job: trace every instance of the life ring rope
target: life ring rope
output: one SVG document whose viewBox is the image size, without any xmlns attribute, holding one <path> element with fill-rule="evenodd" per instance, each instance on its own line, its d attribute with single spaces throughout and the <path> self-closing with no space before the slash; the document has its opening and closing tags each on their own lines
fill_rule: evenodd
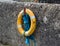
<svg viewBox="0 0 60 46">
<path fill-rule="evenodd" d="M 30 19 L 31 19 L 31 26 L 29 30 L 25 32 L 24 29 L 22 28 L 22 13 L 25 11 L 23 10 L 18 14 L 18 19 L 17 19 L 17 27 L 18 27 L 18 30 L 22 36 L 24 34 L 25 36 L 29 36 L 32 35 L 32 33 L 33 33 L 36 27 L 36 19 L 32 11 L 28 9 L 26 9 L 26 12 L 30 16 Z M 25 33 L 25 34 L 24 33 Z"/>
<path fill-rule="evenodd" d="M 31 10 L 27 9 L 26 10 L 22 10 L 18 15 L 17 22 L 17 27 L 20 34 L 26 36 L 26 40 L 25 43 L 30 45 L 29 39 L 34 40 L 34 46 L 36 46 L 36 44 L 34 36 L 32 35 L 35 30 L 36 26 L 36 19 L 33 12 Z M 22 20 L 23 12 L 25 15 L 27 13 L 29 16 L 31 21 L 30 24 L 31 22 L 29 30 L 27 32 L 26 29 L 28 29 L 28 27 L 26 27 L 25 31 L 22 27 Z M 25 12 L 26 13 L 24 13 L 24 12 Z M 28 26 L 29 26 L 29 25 L 28 24 Z"/>
</svg>

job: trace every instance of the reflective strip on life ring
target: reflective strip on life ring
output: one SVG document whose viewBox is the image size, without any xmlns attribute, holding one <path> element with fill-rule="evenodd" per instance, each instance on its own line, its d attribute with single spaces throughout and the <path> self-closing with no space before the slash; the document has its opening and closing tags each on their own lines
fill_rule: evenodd
<svg viewBox="0 0 60 46">
<path fill-rule="evenodd" d="M 19 31 L 21 35 L 29 36 L 32 35 L 32 34 L 34 31 L 36 27 L 36 19 L 32 11 L 28 9 L 26 9 L 26 13 L 30 16 L 31 24 L 30 29 L 29 30 L 25 32 L 23 28 L 22 27 L 22 13 L 25 11 L 23 10 L 18 14 L 17 23 L 18 31 Z"/>
</svg>

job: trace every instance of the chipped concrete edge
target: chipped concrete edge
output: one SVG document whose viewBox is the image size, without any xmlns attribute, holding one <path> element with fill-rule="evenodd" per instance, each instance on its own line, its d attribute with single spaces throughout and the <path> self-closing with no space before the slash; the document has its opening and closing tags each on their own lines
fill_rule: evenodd
<svg viewBox="0 0 60 46">
<path fill-rule="evenodd" d="M 38 5 L 36 6 L 47 5 L 53 5 L 60 6 L 60 4 L 55 4 L 45 3 L 41 3 L 29 2 L 23 2 L 11 1 L 0 1 L 0 3 L 4 3 L 13 4 L 21 4 L 25 6 L 36 5 L 34 6 Z"/>
</svg>

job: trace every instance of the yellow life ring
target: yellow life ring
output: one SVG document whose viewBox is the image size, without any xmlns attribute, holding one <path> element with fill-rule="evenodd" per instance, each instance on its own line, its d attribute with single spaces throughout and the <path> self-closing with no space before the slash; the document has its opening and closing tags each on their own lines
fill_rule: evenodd
<svg viewBox="0 0 60 46">
<path fill-rule="evenodd" d="M 19 31 L 21 35 L 29 36 L 32 35 L 32 34 L 34 31 L 36 27 L 36 19 L 32 11 L 28 9 L 26 9 L 26 12 L 29 16 L 31 21 L 31 25 L 29 30 L 25 32 L 23 28 L 22 27 L 22 13 L 25 11 L 23 10 L 18 14 L 17 23 L 18 31 Z"/>
</svg>

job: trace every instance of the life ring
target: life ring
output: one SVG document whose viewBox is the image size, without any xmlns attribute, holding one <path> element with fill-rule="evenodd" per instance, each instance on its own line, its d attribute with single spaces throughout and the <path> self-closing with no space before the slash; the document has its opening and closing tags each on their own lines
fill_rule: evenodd
<svg viewBox="0 0 60 46">
<path fill-rule="evenodd" d="M 17 22 L 17 26 L 18 30 L 21 35 L 29 36 L 32 35 L 36 27 L 36 19 L 33 12 L 31 10 L 27 9 L 26 8 L 26 12 L 29 16 L 31 21 L 31 25 L 29 30 L 25 32 L 23 28 L 22 27 L 22 15 L 24 12 L 24 10 L 21 11 L 18 15 Z"/>
</svg>

